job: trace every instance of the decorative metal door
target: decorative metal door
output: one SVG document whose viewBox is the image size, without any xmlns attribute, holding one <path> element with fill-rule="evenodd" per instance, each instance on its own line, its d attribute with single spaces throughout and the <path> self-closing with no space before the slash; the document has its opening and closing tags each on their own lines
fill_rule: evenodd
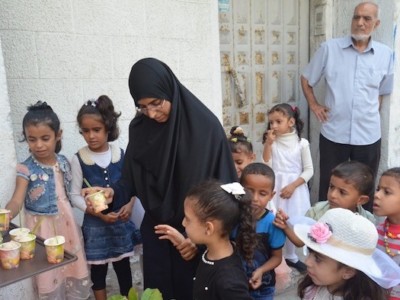
<svg viewBox="0 0 400 300">
<path fill-rule="evenodd" d="M 262 157 L 262 135 L 267 126 L 267 119 L 266 112 L 275 104 L 285 102 L 295 105 L 300 105 L 300 93 L 299 80 L 300 66 L 307 63 L 308 55 L 303 54 L 308 51 L 308 0 L 219 0 L 219 23 L 221 62 L 221 71 L 223 106 L 223 124 L 227 134 L 232 126 L 240 125 L 252 141 L 258 160 Z M 302 119 L 306 122 L 306 109 L 302 109 Z"/>
</svg>

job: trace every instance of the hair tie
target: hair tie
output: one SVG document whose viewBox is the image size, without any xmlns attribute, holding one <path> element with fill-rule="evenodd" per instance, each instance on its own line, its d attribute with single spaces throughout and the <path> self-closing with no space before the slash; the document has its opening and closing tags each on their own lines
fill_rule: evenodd
<svg viewBox="0 0 400 300">
<path fill-rule="evenodd" d="M 238 200 L 240 200 L 245 193 L 245 191 L 243 187 L 240 183 L 236 182 L 233 182 L 233 183 L 221 185 L 221 188 L 230 194 L 231 194 Z"/>
<path fill-rule="evenodd" d="M 86 101 L 85 106 L 89 106 L 89 105 L 93 107 L 97 107 L 97 102 L 98 104 L 97 100 L 93 99 L 89 99 L 91 100 Z"/>
<path fill-rule="evenodd" d="M 47 102 L 39 100 L 36 103 L 28 107 L 28 111 L 38 111 L 43 110 L 52 109 L 50 105 L 47 104 Z"/>
<path fill-rule="evenodd" d="M 233 134 L 240 135 L 244 135 L 244 133 L 243 129 L 239 126 L 237 126 L 235 130 L 234 129 Z"/>
<path fill-rule="evenodd" d="M 298 107 L 296 106 L 291 106 L 293 112 L 296 113 L 298 111 Z"/>
<path fill-rule="evenodd" d="M 230 141 L 235 143 L 239 140 L 238 139 L 236 136 L 235 138 L 231 138 Z"/>
</svg>

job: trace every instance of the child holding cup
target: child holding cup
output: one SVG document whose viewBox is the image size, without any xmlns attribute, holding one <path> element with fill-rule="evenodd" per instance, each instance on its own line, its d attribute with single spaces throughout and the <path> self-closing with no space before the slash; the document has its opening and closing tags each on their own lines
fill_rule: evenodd
<svg viewBox="0 0 400 300">
<path fill-rule="evenodd" d="M 102 300 L 107 298 L 106 287 L 106 277 L 109 263 L 112 263 L 117 276 L 121 295 L 127 296 L 132 284 L 132 278 L 129 257 L 133 255 L 133 249 L 134 245 L 132 237 L 136 231 L 133 223 L 129 221 L 133 203 L 128 197 L 120 196 L 121 205 L 114 203 L 108 207 L 103 191 L 98 191 L 87 196 L 86 200 L 91 204 L 87 206 L 84 199 L 80 194 L 82 189 L 92 186 L 109 187 L 120 179 L 124 153 L 122 149 L 110 143 L 118 138 L 119 130 L 117 123 L 120 114 L 115 111 L 111 99 L 104 95 L 95 100 L 88 100 L 80 109 L 77 116 L 77 120 L 81 133 L 87 144 L 74 155 L 71 162 L 73 176 L 72 183 L 72 203 L 85 213 L 82 226 L 86 256 L 91 269 L 92 289 L 96 300 Z"/>
<path fill-rule="evenodd" d="M 15 190 L 11 199 L 5 207 L 11 211 L 11 218 L 15 217 L 23 206 L 25 207 L 25 226 L 38 235 L 46 239 L 56 235 L 63 236 L 66 241 L 64 245 L 65 249 L 73 253 L 78 257 L 77 261 L 35 276 L 39 299 L 87 299 L 90 294 L 90 284 L 89 275 L 82 243 L 82 236 L 75 222 L 68 196 L 71 180 L 71 169 L 68 160 L 62 155 L 58 154 L 61 149 L 61 139 L 62 131 L 59 118 L 50 106 L 45 102 L 39 101 L 35 104 L 28 107 L 28 111 L 24 117 L 22 123 L 23 136 L 28 145 L 31 154 L 24 162 L 17 164 L 17 174 Z"/>
</svg>

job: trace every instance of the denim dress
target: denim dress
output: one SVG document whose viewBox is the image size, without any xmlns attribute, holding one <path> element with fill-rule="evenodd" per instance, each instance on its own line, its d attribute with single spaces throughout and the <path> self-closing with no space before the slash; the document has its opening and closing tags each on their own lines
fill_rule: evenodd
<svg viewBox="0 0 400 300">
<path fill-rule="evenodd" d="M 103 263 L 111 261 L 117 261 L 133 254 L 133 246 L 132 235 L 136 232 L 134 224 L 130 221 L 125 221 L 119 220 L 114 223 L 107 223 L 95 216 L 89 214 L 85 214 L 82 226 L 86 256 L 89 264 L 94 262 Z M 77 156 L 82 170 L 82 174 L 92 186 L 98 186 L 109 187 L 120 179 L 121 175 L 121 170 L 123 163 L 123 150 L 117 147 L 111 147 L 112 157 L 110 164 L 105 168 L 100 167 L 92 161 L 86 147 L 78 151 Z M 112 211 L 116 212 L 122 207 L 118 206 L 114 206 L 102 212 L 104 215 Z M 114 199 L 114 203 L 128 203 L 130 199 Z M 82 188 L 88 187 L 83 183 Z M 121 193 L 120 197 L 124 196 Z"/>
</svg>

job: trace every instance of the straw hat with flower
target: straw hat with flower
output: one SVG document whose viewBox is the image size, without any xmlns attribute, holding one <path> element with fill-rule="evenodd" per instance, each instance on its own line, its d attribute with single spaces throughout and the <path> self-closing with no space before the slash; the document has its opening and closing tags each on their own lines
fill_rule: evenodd
<svg viewBox="0 0 400 300">
<path fill-rule="evenodd" d="M 294 229 L 295 234 L 303 241 L 305 245 L 315 251 L 364 273 L 382 287 L 389 288 L 400 284 L 400 268 L 387 254 L 376 248 L 378 238 L 378 234 L 374 224 L 365 218 L 346 209 L 338 208 L 328 210 L 317 222 L 312 225 L 308 224 L 295 224 Z"/>
</svg>

